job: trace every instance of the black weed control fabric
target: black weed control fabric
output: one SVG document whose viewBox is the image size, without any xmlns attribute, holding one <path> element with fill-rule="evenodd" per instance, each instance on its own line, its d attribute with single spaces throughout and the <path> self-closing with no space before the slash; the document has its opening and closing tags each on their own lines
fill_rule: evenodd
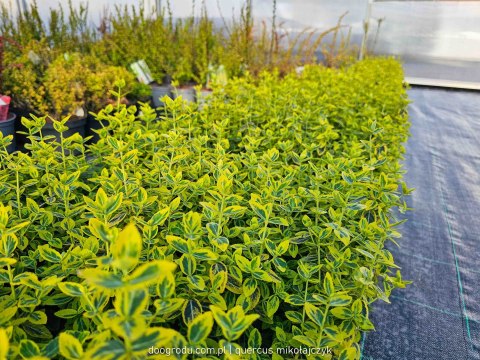
<svg viewBox="0 0 480 360">
<path fill-rule="evenodd" d="M 480 93 L 419 88 L 410 89 L 411 137 L 406 145 L 407 151 L 405 158 L 406 181 L 408 186 L 416 189 L 408 201 L 410 207 L 415 209 L 407 214 L 408 221 L 400 228 L 404 238 L 399 239 L 400 247 L 390 246 L 404 278 L 414 282 L 407 289 L 397 290 L 392 294 L 391 305 L 377 302 L 370 314 L 377 330 L 364 336 L 362 344 L 362 360 L 416 359 L 431 360 L 447 359 L 453 360 L 480 359 Z"/>
</svg>

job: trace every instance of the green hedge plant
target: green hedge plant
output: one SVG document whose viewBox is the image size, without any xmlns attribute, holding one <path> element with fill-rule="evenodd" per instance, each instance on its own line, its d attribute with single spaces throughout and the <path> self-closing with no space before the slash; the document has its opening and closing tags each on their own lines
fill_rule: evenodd
<svg viewBox="0 0 480 360">
<path fill-rule="evenodd" d="M 258 80 L 237 79 L 216 90 L 201 111 L 179 99 L 164 98 L 166 110 L 159 121 L 151 107 L 108 106 L 96 116 L 105 124 L 97 144 L 86 147 L 78 135 L 47 143 L 40 132 L 46 118 L 21 119 L 31 135 L 30 154 L 5 152 L 8 139 L 1 139 L 0 166 L 0 358 L 125 359 L 146 359 L 151 348 L 219 348 L 223 354 L 197 356 L 172 353 L 170 358 L 236 359 L 291 358 L 280 351 L 289 347 L 322 348 L 331 351 L 308 358 L 359 359 L 361 332 L 375 329 L 369 318 L 370 305 L 379 299 L 387 302 L 392 290 L 407 285 L 385 244 L 400 235 L 392 209 L 406 210 L 403 196 L 409 192 L 402 180 L 401 159 L 408 133 L 407 100 L 400 64 L 390 59 L 365 60 L 342 70 L 307 67 L 302 75 L 291 74 L 282 79 L 271 73 L 263 73 Z M 266 348 L 271 354 L 243 354 L 246 348 Z M 66 120 L 53 122 L 60 134 L 67 128 Z"/>
</svg>

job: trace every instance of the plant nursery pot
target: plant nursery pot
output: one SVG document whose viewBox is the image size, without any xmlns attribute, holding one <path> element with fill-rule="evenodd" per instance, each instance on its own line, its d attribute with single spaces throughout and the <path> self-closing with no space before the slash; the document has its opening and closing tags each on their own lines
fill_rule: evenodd
<svg viewBox="0 0 480 360">
<path fill-rule="evenodd" d="M 190 102 L 192 103 L 196 101 L 196 91 L 194 87 L 192 86 L 193 87 L 187 86 L 189 87 L 183 87 L 175 88 L 174 91 L 174 98 L 181 96 L 185 101 Z"/>
<path fill-rule="evenodd" d="M 66 138 L 78 133 L 84 138 L 86 134 L 85 130 L 86 126 L 87 118 L 86 116 L 82 118 L 78 118 L 72 117 L 66 124 L 69 129 L 63 133 L 63 137 Z M 50 135 L 54 135 L 59 143 L 60 141 L 60 135 L 55 129 L 52 123 L 46 123 L 42 129 L 42 135 L 45 136 Z"/>
<path fill-rule="evenodd" d="M 30 118 L 30 112 L 26 109 L 24 108 L 14 107 L 10 110 L 15 113 L 17 118 L 17 121 L 15 121 L 15 126 L 16 138 L 15 136 L 16 144 L 16 150 L 20 151 L 25 152 L 25 144 L 29 142 L 29 141 L 26 135 L 18 133 L 21 132 L 27 132 L 27 128 L 23 126 L 21 120 L 23 117 Z"/>
<path fill-rule="evenodd" d="M 162 85 L 153 84 L 151 85 L 150 85 L 152 90 L 152 94 L 153 106 L 156 108 L 165 106 L 164 105 L 164 104 L 160 99 L 166 96 L 172 97 L 172 90 L 170 86 L 168 85 Z"/>
<path fill-rule="evenodd" d="M 7 151 L 10 153 L 16 150 L 15 124 L 16 116 L 14 113 L 8 113 L 7 116 L 6 120 L 0 121 L 0 131 L 3 135 L 4 136 L 13 135 L 13 140 L 11 144 L 7 147 Z"/>
<path fill-rule="evenodd" d="M 204 106 L 208 100 L 212 93 L 212 90 L 208 89 L 201 89 L 201 90 L 196 92 L 196 98 L 198 105 L 199 110 L 202 110 Z"/>
<path fill-rule="evenodd" d="M 102 128 L 102 124 L 107 125 L 107 124 L 104 120 L 103 122 L 95 119 L 94 116 L 89 114 L 86 119 L 86 123 L 85 134 L 87 136 L 92 136 L 92 137 L 89 141 L 89 143 L 96 143 L 98 142 L 100 138 L 99 134 L 94 131 L 94 130 L 98 130 Z"/>
</svg>

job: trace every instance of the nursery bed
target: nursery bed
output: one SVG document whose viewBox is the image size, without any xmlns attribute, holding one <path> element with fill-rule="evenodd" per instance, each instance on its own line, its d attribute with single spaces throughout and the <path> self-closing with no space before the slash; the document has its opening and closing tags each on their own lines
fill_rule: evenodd
<svg viewBox="0 0 480 360">
<path fill-rule="evenodd" d="M 362 360 L 399 359 L 480 359 L 480 349 L 480 239 L 480 93 L 473 92 L 412 88 L 409 93 L 412 103 L 409 109 L 411 121 L 411 137 L 406 146 L 405 169 L 407 173 L 405 177 L 408 186 L 417 189 L 407 201 L 414 210 L 407 213 L 408 220 L 401 228 L 400 248 L 390 246 L 405 279 L 412 280 L 413 284 L 402 290 L 393 292 L 390 305 L 378 302 L 373 308 L 371 316 L 377 330 L 364 336 L 362 343 Z"/>
</svg>

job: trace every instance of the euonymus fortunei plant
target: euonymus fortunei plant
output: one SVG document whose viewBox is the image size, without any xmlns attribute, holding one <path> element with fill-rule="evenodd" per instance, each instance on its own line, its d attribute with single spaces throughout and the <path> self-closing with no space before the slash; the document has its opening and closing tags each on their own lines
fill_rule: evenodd
<svg viewBox="0 0 480 360">
<path fill-rule="evenodd" d="M 310 358 L 358 359 L 360 355 L 358 343 L 362 332 L 375 328 L 369 318 L 369 306 L 378 299 L 387 301 L 392 289 L 406 286 L 385 243 L 399 236 L 392 208 L 407 209 L 402 196 L 410 191 L 401 180 L 402 171 L 399 162 L 408 133 L 407 102 L 400 65 L 391 59 L 364 60 L 343 70 L 308 67 L 302 75 L 291 74 L 283 78 L 267 72 L 258 79 L 242 78 L 216 90 L 202 110 L 181 100 L 165 98 L 165 108 L 160 117 L 149 107 L 108 106 L 96 116 L 103 125 L 98 143 L 87 147 L 82 137 L 44 137 L 41 130 L 46 118 L 21 119 L 30 134 L 29 153 L 6 154 L 5 146 L 10 139 L 1 139 L 0 188 L 0 359 L 144 359 L 151 348 L 192 348 L 207 347 L 228 349 L 221 355 L 190 355 L 171 353 L 170 358 L 281 359 L 276 349 L 289 347 L 330 348 L 332 352 Z M 272 348 L 273 355 L 241 355 L 241 348 Z M 53 124 L 61 134 L 67 129 L 65 118 Z"/>
</svg>

